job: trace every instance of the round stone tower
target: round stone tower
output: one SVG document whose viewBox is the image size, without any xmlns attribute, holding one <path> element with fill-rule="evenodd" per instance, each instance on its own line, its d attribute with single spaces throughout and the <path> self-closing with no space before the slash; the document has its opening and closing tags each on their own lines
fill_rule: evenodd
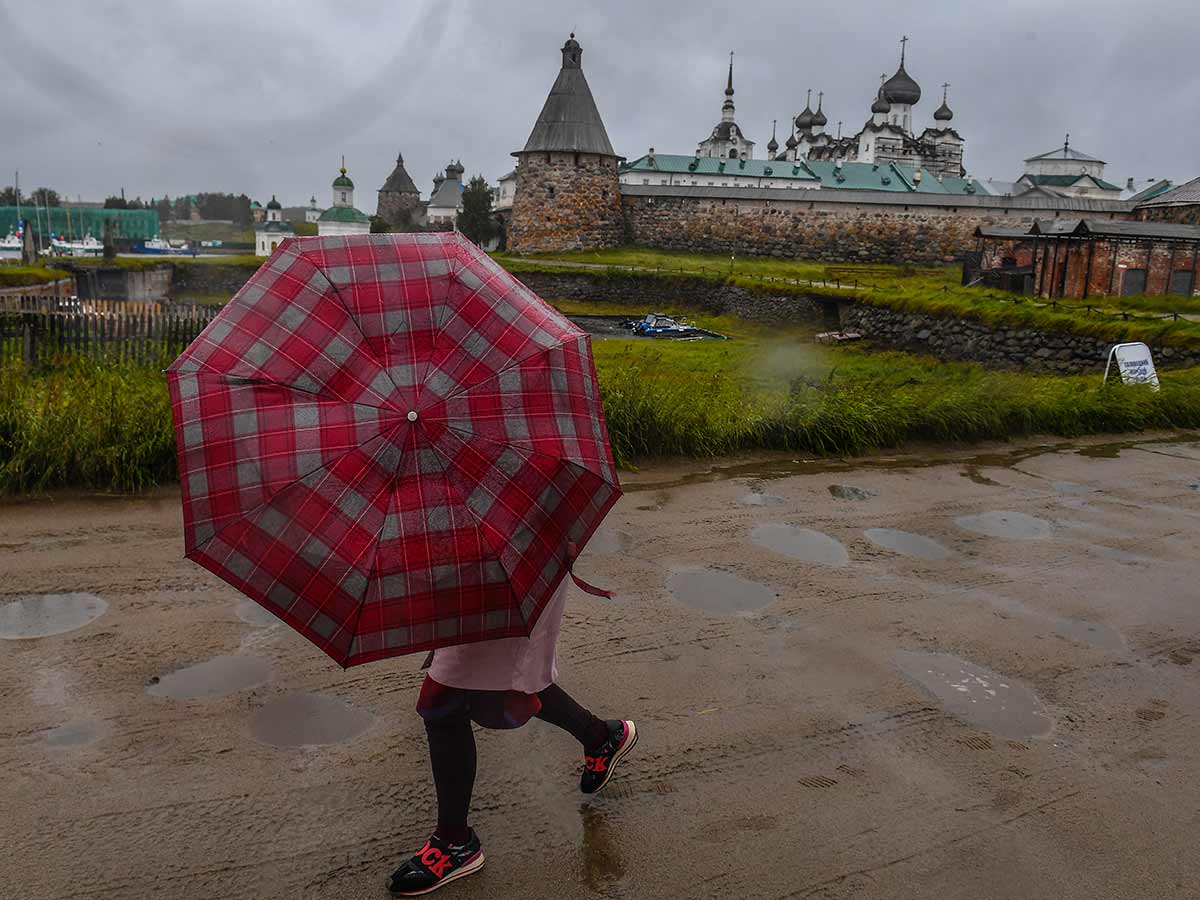
<svg viewBox="0 0 1200 900">
<path fill-rule="evenodd" d="M 513 153 L 518 160 L 508 248 L 515 253 L 548 252 L 609 247 L 622 243 L 624 233 L 618 175 L 619 157 L 613 150 L 581 67 L 582 48 L 572 35 L 562 48 L 562 67 L 523 150 Z"/>
</svg>

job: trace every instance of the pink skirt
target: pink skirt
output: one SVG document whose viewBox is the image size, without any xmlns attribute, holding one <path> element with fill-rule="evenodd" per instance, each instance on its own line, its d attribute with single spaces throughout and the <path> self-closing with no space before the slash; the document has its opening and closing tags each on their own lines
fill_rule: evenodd
<svg viewBox="0 0 1200 900">
<path fill-rule="evenodd" d="M 518 728 L 541 710 L 541 703 L 536 694 L 557 680 L 556 646 L 564 611 L 568 580 L 564 578 L 528 637 L 495 640 L 444 648 L 435 651 L 417 703 L 417 712 L 428 722 L 435 722 L 452 716 L 465 715 L 483 727 L 498 729 Z"/>
</svg>

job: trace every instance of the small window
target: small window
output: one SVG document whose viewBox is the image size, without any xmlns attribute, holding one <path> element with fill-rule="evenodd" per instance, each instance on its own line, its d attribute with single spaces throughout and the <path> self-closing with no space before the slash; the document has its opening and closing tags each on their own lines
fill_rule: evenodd
<svg viewBox="0 0 1200 900">
<path fill-rule="evenodd" d="M 730 149 L 729 154 L 729 159 L 736 159 L 738 154 L 736 149 Z"/>
<path fill-rule="evenodd" d="M 650 182 L 649 178 L 643 178 L 643 183 L 644 185 L 648 185 L 651 183 Z"/>
<path fill-rule="evenodd" d="M 1172 273 L 1170 281 L 1169 293 L 1174 294 L 1189 295 L 1192 293 L 1193 281 L 1193 272 L 1185 270 L 1177 270 Z"/>
<path fill-rule="evenodd" d="M 347 200 L 347 195 L 345 191 L 341 191 L 341 198 L 342 202 Z"/>
<path fill-rule="evenodd" d="M 555 196 L 555 190 L 554 186 L 547 186 L 547 194 L 550 199 L 553 199 Z"/>
<path fill-rule="evenodd" d="M 576 152 L 574 155 L 574 164 L 576 167 L 580 166 L 580 155 Z"/>
<path fill-rule="evenodd" d="M 1122 281 L 1121 294 L 1125 296 L 1144 293 L 1146 286 L 1146 282 L 1147 270 L 1130 268 L 1126 270 Z"/>
</svg>

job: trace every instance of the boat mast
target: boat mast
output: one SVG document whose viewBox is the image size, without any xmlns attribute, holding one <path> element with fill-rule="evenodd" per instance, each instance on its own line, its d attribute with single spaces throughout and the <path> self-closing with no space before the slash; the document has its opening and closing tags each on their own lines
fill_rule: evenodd
<svg viewBox="0 0 1200 900">
<path fill-rule="evenodd" d="M 19 230 L 21 227 L 21 213 L 20 200 L 19 177 L 19 170 L 16 170 L 14 177 L 14 188 L 16 196 L 16 202 L 18 226 Z"/>
</svg>

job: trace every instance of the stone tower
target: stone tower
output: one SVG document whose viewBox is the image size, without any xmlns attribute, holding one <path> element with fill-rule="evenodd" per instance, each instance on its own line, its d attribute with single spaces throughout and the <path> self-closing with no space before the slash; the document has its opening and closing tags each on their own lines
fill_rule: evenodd
<svg viewBox="0 0 1200 900">
<path fill-rule="evenodd" d="M 378 192 L 377 215 L 393 227 L 405 227 L 414 223 L 419 216 L 420 200 L 419 191 L 404 167 L 402 156 L 399 152 L 394 169 Z"/>
<path fill-rule="evenodd" d="M 516 183 L 508 241 L 509 250 L 516 253 L 547 252 L 608 247 L 621 244 L 624 236 L 618 174 L 619 157 L 613 150 L 581 67 L 581 47 L 572 35 L 562 48 L 562 67 L 523 150 L 517 152 Z"/>
</svg>

